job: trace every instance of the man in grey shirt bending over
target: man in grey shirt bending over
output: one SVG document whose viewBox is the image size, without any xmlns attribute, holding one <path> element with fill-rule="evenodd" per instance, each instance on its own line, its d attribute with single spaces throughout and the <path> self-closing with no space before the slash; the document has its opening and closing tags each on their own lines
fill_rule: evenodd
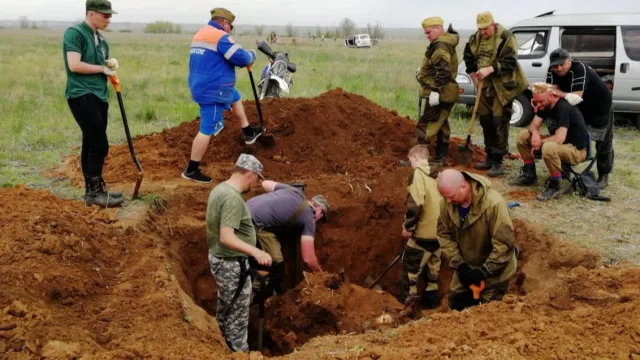
<svg viewBox="0 0 640 360">
<path fill-rule="evenodd" d="M 271 255 L 273 262 L 270 273 L 274 279 L 273 285 L 276 292 L 281 293 L 280 280 L 284 271 L 284 265 L 280 242 L 274 233 L 277 229 L 290 228 L 294 230 L 302 230 L 301 237 L 301 258 L 314 271 L 322 271 L 315 253 L 314 242 L 316 227 L 316 222 L 326 218 L 329 207 L 327 200 L 321 195 L 314 196 L 311 200 L 307 201 L 302 191 L 292 186 L 268 180 L 264 180 L 261 185 L 267 193 L 255 197 L 247 201 L 247 205 L 257 232 L 258 245 L 264 251 Z"/>
</svg>

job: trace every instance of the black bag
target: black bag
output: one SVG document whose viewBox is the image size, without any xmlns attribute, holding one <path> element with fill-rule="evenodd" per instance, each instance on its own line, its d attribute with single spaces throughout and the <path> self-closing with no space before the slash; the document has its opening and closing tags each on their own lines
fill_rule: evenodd
<svg viewBox="0 0 640 360">
<path fill-rule="evenodd" d="M 609 197 L 600 196 L 600 190 L 595 176 L 592 171 L 587 171 L 575 177 L 573 181 L 573 187 L 577 190 L 580 195 L 592 200 L 608 202 L 611 200 Z"/>
</svg>

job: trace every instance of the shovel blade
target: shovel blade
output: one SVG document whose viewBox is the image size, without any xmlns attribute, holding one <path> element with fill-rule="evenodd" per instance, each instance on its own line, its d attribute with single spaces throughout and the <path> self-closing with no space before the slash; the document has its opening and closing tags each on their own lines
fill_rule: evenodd
<svg viewBox="0 0 640 360">
<path fill-rule="evenodd" d="M 457 165 L 469 166 L 471 164 L 472 158 L 472 152 L 469 148 L 463 147 L 459 147 L 456 152 L 454 156 L 454 163 Z"/>
<path fill-rule="evenodd" d="M 262 145 L 266 147 L 274 147 L 276 144 L 275 137 L 272 135 L 263 135 L 258 138 L 258 142 Z"/>
</svg>

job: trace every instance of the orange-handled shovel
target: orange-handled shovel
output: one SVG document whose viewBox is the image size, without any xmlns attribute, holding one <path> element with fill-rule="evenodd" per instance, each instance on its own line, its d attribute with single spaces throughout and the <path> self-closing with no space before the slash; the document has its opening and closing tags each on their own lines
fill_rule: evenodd
<svg viewBox="0 0 640 360">
<path fill-rule="evenodd" d="M 124 127 L 129 148 L 131 155 L 136 166 L 138 171 L 138 176 L 133 193 L 132 198 L 133 199 L 137 198 L 143 177 L 143 170 L 136 156 L 129 128 L 120 88 L 120 82 L 116 74 L 113 76 L 108 76 L 109 80 L 113 86 L 116 93 L 123 122 Z"/>
<path fill-rule="evenodd" d="M 479 286 L 474 284 L 470 285 L 470 289 L 472 290 L 474 300 L 479 300 L 481 292 L 485 289 L 486 284 L 484 280 L 482 280 Z"/>
</svg>

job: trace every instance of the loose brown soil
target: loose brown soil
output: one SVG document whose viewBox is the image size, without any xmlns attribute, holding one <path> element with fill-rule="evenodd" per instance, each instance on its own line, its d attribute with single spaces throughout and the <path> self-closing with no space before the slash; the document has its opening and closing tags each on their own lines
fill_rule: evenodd
<svg viewBox="0 0 640 360">
<path fill-rule="evenodd" d="M 387 359 L 445 358 L 634 359 L 640 357 L 640 269 L 629 267 L 602 268 L 598 252 L 563 242 L 520 219 L 514 219 L 518 247 L 523 249 L 517 277 L 513 281 L 510 295 L 503 301 L 480 306 L 464 312 L 447 312 L 445 295 L 450 274 L 444 261 L 441 282 L 442 307 L 420 313 L 414 323 L 395 298 L 400 271 L 399 263 L 381 282 L 382 291 L 363 288 L 366 278 L 376 278 L 404 246 L 399 235 L 403 216 L 406 180 L 410 170 L 397 165 L 410 148 L 414 130 L 412 122 L 363 98 L 337 89 L 315 98 L 270 100 L 263 103 L 269 132 L 278 138 L 276 148 L 244 147 L 236 124 L 227 118 L 226 129 L 213 140 L 203 167 L 219 181 L 225 178 L 240 152 L 252 150 L 263 163 L 267 177 L 283 182 L 304 181 L 309 195 L 324 194 L 331 204 L 330 221 L 320 226 L 316 246 L 324 273 L 299 275 L 297 284 L 289 261 L 289 292 L 267 300 L 264 355 L 284 355 L 292 358 Z M 0 190 L 0 352 L 10 358 L 231 358 L 246 359 L 250 355 L 228 353 L 215 321 L 215 283 L 208 269 L 204 223 L 207 197 L 212 187 L 192 184 L 177 178 L 188 159 L 192 139 L 199 126 L 195 120 L 157 134 L 135 138 L 136 149 L 146 173 L 141 194 L 157 193 L 167 202 L 141 214 L 130 214 L 131 209 L 103 211 L 85 207 L 80 202 L 60 199 L 45 192 L 23 187 Z M 107 182 L 128 192 L 137 175 L 125 143 L 112 147 L 106 168 Z M 72 156 L 64 167 L 54 172 L 79 184 L 77 156 Z M 252 310 L 250 344 L 256 344 L 256 310 Z M 249 118 L 256 118 L 253 105 L 245 104 Z M 474 161 L 484 159 L 482 151 L 474 147 Z M 450 155 L 462 141 L 454 138 Z M 389 323 L 375 321 L 385 314 Z"/>
</svg>

